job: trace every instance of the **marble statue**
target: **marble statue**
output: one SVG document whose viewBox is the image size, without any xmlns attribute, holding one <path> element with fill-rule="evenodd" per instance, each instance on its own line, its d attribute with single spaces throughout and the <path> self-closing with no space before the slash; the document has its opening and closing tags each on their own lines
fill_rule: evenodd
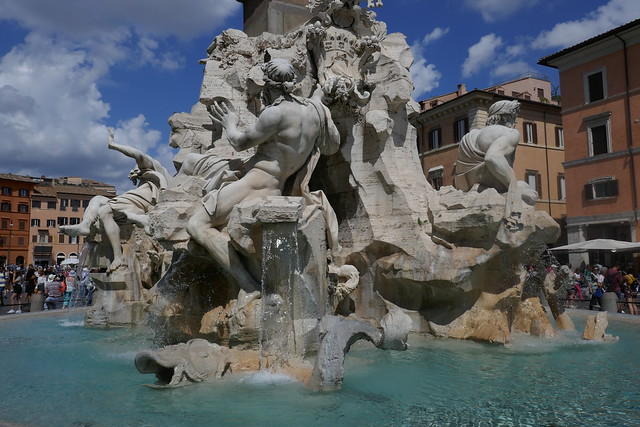
<svg viewBox="0 0 640 427">
<path fill-rule="evenodd" d="M 264 107 L 256 122 L 242 132 L 238 128 L 239 119 L 231 104 L 225 101 L 213 101 L 210 112 L 211 119 L 225 128 L 229 142 L 238 152 L 257 146 L 256 153 L 243 164 L 241 169 L 227 171 L 224 180 L 204 196 L 201 203 L 196 205 L 186 231 L 194 240 L 204 246 L 213 258 L 242 285 L 256 287 L 255 281 L 240 264 L 237 253 L 229 246 L 229 238 L 219 230 L 227 224 L 232 209 L 239 203 L 262 197 L 287 195 L 285 188 L 288 179 L 305 167 L 304 175 L 312 173 L 319 154 L 334 154 L 341 143 L 338 131 L 331 119 L 331 112 L 316 98 L 302 98 L 292 94 L 296 78 L 295 70 L 288 60 L 277 58 L 269 60 L 263 67 L 265 84 L 261 97 Z M 305 181 L 298 179 L 298 188 L 292 189 L 292 195 L 304 195 L 309 193 L 304 183 L 300 189 L 300 183 Z"/>
<path fill-rule="evenodd" d="M 118 222 L 128 221 L 148 230 L 149 224 L 147 213 L 150 207 L 156 203 L 161 190 L 168 188 L 171 176 L 161 163 L 150 156 L 135 148 L 115 143 L 113 132 L 109 129 L 108 148 L 119 152 L 136 160 L 136 166 L 129 172 L 129 179 L 138 187 L 110 199 L 103 196 L 95 196 L 90 201 L 79 224 L 60 227 L 60 232 L 72 236 L 88 236 L 91 232 L 91 228 L 94 224 L 98 224 L 104 232 L 113 252 L 113 260 L 109 268 L 110 272 L 127 265 L 123 255 L 120 239 L 120 229 Z"/>
<path fill-rule="evenodd" d="M 200 382 L 209 378 L 220 378 L 226 374 L 257 370 L 257 352 L 246 351 L 241 352 L 209 342 L 203 339 L 194 339 L 187 342 L 153 351 L 142 351 L 136 354 L 135 364 L 140 373 L 152 373 L 156 374 L 157 382 L 151 387 L 177 387 L 185 385 L 190 382 Z"/>
<path fill-rule="evenodd" d="M 481 129 L 475 129 L 463 136 L 459 148 L 454 174 L 454 184 L 456 188 L 465 191 L 469 191 L 475 183 L 496 189 L 500 192 L 506 192 L 506 200 L 504 217 L 509 227 L 515 227 L 521 210 L 513 211 L 520 199 L 533 206 L 538 196 L 526 183 L 518 181 L 513 168 L 516 149 L 520 140 L 520 134 L 515 128 L 516 120 L 519 109 L 519 102 L 502 100 L 495 103 L 490 107 L 487 122 L 487 126 Z"/>
</svg>

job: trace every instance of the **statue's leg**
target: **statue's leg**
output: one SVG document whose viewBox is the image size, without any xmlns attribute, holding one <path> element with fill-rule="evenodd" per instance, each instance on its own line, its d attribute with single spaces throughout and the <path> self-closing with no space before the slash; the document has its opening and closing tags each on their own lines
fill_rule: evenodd
<svg viewBox="0 0 640 427">
<path fill-rule="evenodd" d="M 82 221 L 78 225 L 61 226 L 60 231 L 61 233 L 72 236 L 86 236 L 90 234 L 90 228 L 95 222 L 99 216 L 98 212 L 101 207 L 107 204 L 109 199 L 103 196 L 95 196 L 90 200 L 89 204 L 85 210 Z"/>
<path fill-rule="evenodd" d="M 258 289 L 258 284 L 246 269 L 242 263 L 239 254 L 231 247 L 229 237 L 215 228 L 213 220 L 202 204 L 197 204 L 187 227 L 187 231 L 192 238 L 206 249 L 209 253 L 220 266 L 237 281 L 241 288 L 253 290 Z"/>
<path fill-rule="evenodd" d="M 106 236 L 113 250 L 114 258 L 109 268 L 110 272 L 121 266 L 126 266 L 126 262 L 123 255 L 120 240 L 120 228 L 113 218 L 113 210 L 109 204 L 105 204 L 97 211 Z"/>
</svg>

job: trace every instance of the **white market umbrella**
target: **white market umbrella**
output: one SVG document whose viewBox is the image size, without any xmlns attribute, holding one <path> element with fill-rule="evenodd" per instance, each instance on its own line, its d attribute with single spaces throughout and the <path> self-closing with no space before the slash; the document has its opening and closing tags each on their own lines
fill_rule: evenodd
<svg viewBox="0 0 640 427">
<path fill-rule="evenodd" d="M 553 252 L 559 252 L 563 251 L 570 252 L 605 251 L 612 252 L 640 252 L 640 243 L 629 242 L 610 239 L 595 239 L 586 241 L 570 244 L 549 249 Z"/>
<path fill-rule="evenodd" d="M 76 265 L 79 263 L 79 259 L 75 257 L 72 257 L 65 259 L 59 264 L 62 265 Z"/>
</svg>

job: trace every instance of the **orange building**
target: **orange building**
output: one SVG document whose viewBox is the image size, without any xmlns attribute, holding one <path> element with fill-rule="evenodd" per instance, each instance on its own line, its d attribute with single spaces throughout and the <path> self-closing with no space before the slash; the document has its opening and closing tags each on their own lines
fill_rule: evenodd
<svg viewBox="0 0 640 427">
<path fill-rule="evenodd" d="M 43 178 L 39 184 L 35 187 L 31 201 L 29 261 L 35 264 L 46 266 L 59 263 L 66 258 L 79 255 L 85 240 L 74 236 L 68 236 L 58 232 L 60 226 L 78 224 L 82 219 L 85 209 L 93 197 L 97 195 L 111 197 L 115 196 L 115 187 L 76 177 L 66 177 L 57 179 Z"/>
<path fill-rule="evenodd" d="M 568 191 L 567 200 L 567 226 L 569 244 L 597 238 L 607 238 L 637 242 L 639 233 L 638 216 L 640 149 L 640 19 L 630 23 L 541 59 L 539 64 L 559 69 L 560 83 L 562 90 L 562 110 L 566 144 L 564 164 Z M 572 254 L 569 261 L 577 267 L 582 262 L 597 261 L 581 254 Z M 609 265 L 614 261 L 609 257 L 596 260 Z"/>
<path fill-rule="evenodd" d="M 30 177 L 10 174 L 0 174 L 0 265 L 27 265 L 29 258 L 29 238 L 30 198 L 37 181 Z"/>
<path fill-rule="evenodd" d="M 486 89 L 467 92 L 464 85 L 459 85 L 455 92 L 434 97 L 420 102 L 422 112 L 411 120 L 417 131 L 418 150 L 423 170 L 430 184 L 437 190 L 444 185 L 453 185 L 453 166 L 457 158 L 458 144 L 463 135 L 473 129 L 485 126 L 490 106 L 497 101 L 507 99 L 517 99 L 521 105 L 516 126 L 522 137 L 516 152 L 514 170 L 518 179 L 527 182 L 540 196 L 535 208 L 547 211 L 563 228 L 566 212 L 566 198 L 564 170 L 562 164 L 564 160 L 564 144 L 562 122 L 559 105 L 552 100 L 551 85 L 548 80 L 529 76 Z M 567 235 L 563 234 L 556 244 L 565 244 Z"/>
</svg>

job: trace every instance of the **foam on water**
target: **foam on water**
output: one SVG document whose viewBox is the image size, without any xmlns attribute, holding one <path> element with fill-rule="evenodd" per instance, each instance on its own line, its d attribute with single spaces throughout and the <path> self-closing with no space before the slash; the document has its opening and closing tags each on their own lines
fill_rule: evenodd
<svg viewBox="0 0 640 427">
<path fill-rule="evenodd" d="M 65 319 L 58 322 L 58 325 L 62 327 L 83 327 L 84 325 L 84 321 L 83 319 L 75 320 Z"/>
<path fill-rule="evenodd" d="M 248 374 L 239 379 L 240 384 L 241 383 L 253 385 L 269 385 L 286 384 L 293 383 L 297 382 L 297 380 L 289 376 L 282 374 L 275 373 L 271 373 L 264 371 L 259 371 L 259 372 Z"/>
</svg>

